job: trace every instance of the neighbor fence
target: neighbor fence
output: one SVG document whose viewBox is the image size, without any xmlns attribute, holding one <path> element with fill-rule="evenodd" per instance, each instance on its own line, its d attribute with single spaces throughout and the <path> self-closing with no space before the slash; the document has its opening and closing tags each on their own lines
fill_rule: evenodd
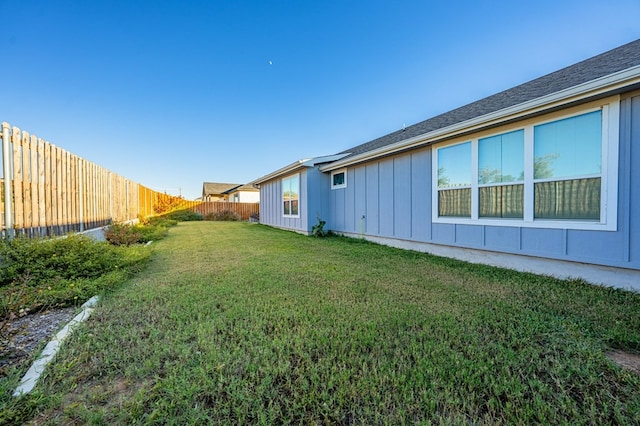
<svg viewBox="0 0 640 426">
<path fill-rule="evenodd" d="M 113 222 L 121 222 L 162 213 L 166 206 L 192 208 L 199 203 L 155 191 L 123 177 L 66 151 L 44 140 L 3 122 L 2 127 L 2 176 L 0 180 L 0 228 L 3 236 L 12 236 L 19 232 L 30 236 L 59 235 L 103 226 Z"/>
<path fill-rule="evenodd" d="M 246 221 L 253 217 L 257 219 L 259 212 L 259 203 L 231 202 L 202 202 L 194 205 L 191 209 L 205 217 L 209 215 L 222 214 L 228 212 L 234 213 L 242 220 Z"/>
</svg>

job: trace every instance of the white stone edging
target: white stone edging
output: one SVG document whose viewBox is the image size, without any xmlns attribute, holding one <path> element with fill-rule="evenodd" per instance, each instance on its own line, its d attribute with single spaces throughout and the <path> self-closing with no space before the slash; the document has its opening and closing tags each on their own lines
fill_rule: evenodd
<svg viewBox="0 0 640 426">
<path fill-rule="evenodd" d="M 99 296 L 94 296 L 82 305 L 82 311 L 77 315 L 55 335 L 53 339 L 48 343 L 39 356 L 22 378 L 20 384 L 16 389 L 12 396 L 17 397 L 32 391 L 46 367 L 53 359 L 59 350 L 63 341 L 64 341 L 77 325 L 89 318 L 95 306 L 99 300 Z"/>
</svg>

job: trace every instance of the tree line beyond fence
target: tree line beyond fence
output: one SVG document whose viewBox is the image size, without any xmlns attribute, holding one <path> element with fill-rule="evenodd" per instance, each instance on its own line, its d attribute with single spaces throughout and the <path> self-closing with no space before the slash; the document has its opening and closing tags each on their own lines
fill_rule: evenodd
<svg viewBox="0 0 640 426">
<path fill-rule="evenodd" d="M 168 207 L 188 209 L 204 214 L 223 210 L 223 208 L 209 205 L 224 204 L 227 210 L 234 211 L 245 220 L 258 209 L 256 203 L 252 208 L 230 205 L 247 203 L 203 203 L 187 200 L 153 190 L 110 171 L 92 162 L 77 156 L 34 135 L 2 122 L 2 175 L 0 179 L 0 229 L 3 236 L 12 236 L 17 233 L 32 236 L 44 236 L 59 235 L 104 226 L 112 222 L 120 222 L 165 213 Z"/>
</svg>

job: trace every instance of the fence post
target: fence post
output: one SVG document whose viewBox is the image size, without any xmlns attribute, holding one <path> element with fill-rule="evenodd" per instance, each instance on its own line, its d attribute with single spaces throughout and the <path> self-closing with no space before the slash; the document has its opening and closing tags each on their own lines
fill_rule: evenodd
<svg viewBox="0 0 640 426">
<path fill-rule="evenodd" d="M 12 206 L 11 202 L 12 198 L 12 191 L 11 182 L 12 178 L 11 161 L 10 132 L 10 127 L 8 123 L 4 122 L 2 124 L 2 130 L 3 168 L 4 194 L 5 227 L 7 236 L 13 236 Z"/>
</svg>

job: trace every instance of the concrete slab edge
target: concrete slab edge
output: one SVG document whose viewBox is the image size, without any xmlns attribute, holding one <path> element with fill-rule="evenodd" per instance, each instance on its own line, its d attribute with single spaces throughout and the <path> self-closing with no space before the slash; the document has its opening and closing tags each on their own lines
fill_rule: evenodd
<svg viewBox="0 0 640 426">
<path fill-rule="evenodd" d="M 94 296 L 82 305 L 82 309 L 80 313 L 73 318 L 68 324 L 63 327 L 45 347 L 39 356 L 22 378 L 20 383 L 13 394 L 14 397 L 18 397 L 32 391 L 40 377 L 43 373 L 47 365 L 52 361 L 59 350 L 62 343 L 75 328 L 82 322 L 88 319 L 99 300 L 99 296 Z"/>
</svg>

